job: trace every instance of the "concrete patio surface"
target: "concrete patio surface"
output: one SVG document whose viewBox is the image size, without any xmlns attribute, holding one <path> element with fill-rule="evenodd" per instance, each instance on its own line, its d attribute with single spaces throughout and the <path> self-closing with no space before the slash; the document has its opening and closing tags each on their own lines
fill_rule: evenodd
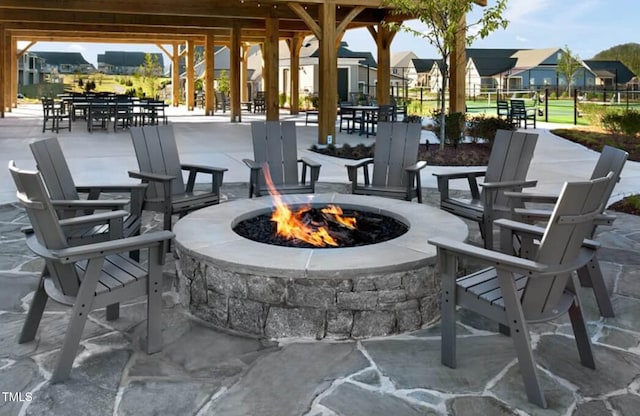
<svg viewBox="0 0 640 416">
<path fill-rule="evenodd" d="M 137 415 L 304 416 L 505 415 L 640 415 L 640 218 L 621 213 L 611 228 L 601 228 L 597 238 L 603 244 L 599 257 L 617 317 L 600 319 L 591 289 L 580 289 L 598 366 L 595 371 L 581 366 L 568 319 L 533 326 L 532 339 L 549 407 L 543 410 L 527 402 L 512 341 L 496 331 L 498 326 L 470 313 L 459 313 L 457 370 L 440 365 L 440 334 L 438 323 L 407 334 L 350 341 L 302 339 L 267 340 L 214 329 L 183 310 L 175 290 L 175 266 L 170 257 L 165 267 L 163 351 L 153 355 L 144 354 L 145 299 L 123 305 L 120 320 L 106 322 L 104 310 L 91 312 L 69 382 L 53 385 L 47 382 L 58 355 L 68 318 L 68 308 L 49 301 L 36 340 L 22 345 L 16 341 L 43 264 L 27 248 L 20 230 L 29 220 L 15 203 L 15 188 L 6 170 L 0 177 L 0 389 L 0 415 Z M 208 117 L 170 108 L 169 119 L 174 126 L 182 161 L 229 167 L 223 188 L 224 200 L 246 198 L 248 173 L 241 159 L 252 156 L 248 121 L 260 116 L 243 114 L 243 123 L 229 124 L 227 115 Z M 71 131 L 57 134 L 78 184 L 128 182 L 127 170 L 137 168 L 128 132 L 88 132 L 79 121 Z M 540 138 L 528 178 L 538 179 L 542 191 L 557 191 L 565 180 L 587 179 L 599 154 L 554 136 L 541 124 Z M 34 168 L 27 142 L 52 133 L 41 134 L 40 106 L 21 105 L 0 122 L 0 164 L 14 159 L 20 168 Z M 304 118 L 298 115 L 299 153 L 323 163 L 318 192 L 347 192 L 344 161 L 306 151 L 315 140 L 316 126 L 304 126 Z M 640 191 L 640 164 L 628 161 L 613 198 Z M 431 173 L 452 168 L 430 167 L 423 172 L 425 203 L 436 205 L 438 197 Z M 337 141 L 355 143 L 373 141 L 357 136 L 338 135 Z M 159 216 L 145 216 L 145 229 L 159 227 Z M 469 223 L 472 240 L 478 241 L 477 225 Z"/>
</svg>

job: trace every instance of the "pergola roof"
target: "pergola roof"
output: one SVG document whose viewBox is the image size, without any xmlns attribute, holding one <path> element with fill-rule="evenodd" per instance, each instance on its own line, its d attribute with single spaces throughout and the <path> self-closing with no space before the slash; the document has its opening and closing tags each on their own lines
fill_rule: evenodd
<svg viewBox="0 0 640 416">
<path fill-rule="evenodd" d="M 203 34 L 214 33 L 219 41 L 227 41 L 231 26 L 237 25 L 242 28 L 243 41 L 263 41 L 265 33 L 265 20 L 269 17 L 278 18 L 280 38 L 292 37 L 295 33 L 310 33 L 309 22 L 302 19 L 294 7 L 303 8 L 311 17 L 318 16 L 317 10 L 325 0 L 307 0 L 292 7 L 290 1 L 278 0 L 136 0 L 73 0 L 61 1 L 39 0 L 3 0 L 0 4 L 0 22 L 20 40 L 69 40 L 149 43 L 168 42 L 174 39 L 183 40 L 194 35 L 197 42 Z M 328 0 L 337 5 L 336 18 L 338 22 L 348 18 L 356 7 L 363 8 L 346 27 L 350 28 L 361 27 L 378 24 L 381 20 L 390 18 L 387 14 L 388 10 L 382 7 L 382 0 Z M 401 16 L 392 17 L 402 21 Z"/>
</svg>

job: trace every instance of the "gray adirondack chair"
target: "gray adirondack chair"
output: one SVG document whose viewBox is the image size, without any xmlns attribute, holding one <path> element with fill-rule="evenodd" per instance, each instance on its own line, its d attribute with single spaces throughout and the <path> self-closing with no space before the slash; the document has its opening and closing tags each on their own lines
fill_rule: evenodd
<svg viewBox="0 0 640 416">
<path fill-rule="evenodd" d="M 119 318 L 119 302 L 147 295 L 147 353 L 153 353 L 162 350 L 161 318 L 162 296 L 162 264 L 164 260 L 164 246 L 174 235 L 167 230 L 131 237 L 73 247 L 69 246 L 63 228 L 72 223 L 98 223 L 127 215 L 126 211 L 115 211 L 64 220 L 59 220 L 52 205 L 39 172 L 29 172 L 18 169 L 12 161 L 8 166 L 16 185 L 18 201 L 26 210 L 32 226 L 26 233 L 26 242 L 30 249 L 45 260 L 46 266 L 33 299 L 19 339 L 19 343 L 31 342 L 35 337 L 48 297 L 73 307 L 58 360 L 50 381 L 54 383 L 66 380 L 69 376 L 88 314 L 93 310 L 105 307 L 108 321 Z M 123 254 L 137 250 L 148 250 L 148 268 Z"/>
<path fill-rule="evenodd" d="M 172 230 L 171 216 L 175 214 L 183 216 L 190 212 L 201 208 L 220 203 L 220 188 L 226 168 L 214 167 L 190 164 L 181 164 L 172 126 L 157 125 L 129 128 L 140 171 L 129 171 L 129 177 L 137 178 L 148 184 L 144 202 L 143 209 L 164 213 L 164 230 Z M 211 191 L 202 193 L 193 192 L 197 173 L 211 174 Z M 185 186 L 182 174 L 183 169 L 189 172 L 188 180 Z"/>
<path fill-rule="evenodd" d="M 123 220 L 122 236 L 127 237 L 139 234 L 141 226 L 142 208 L 146 184 L 76 186 L 58 140 L 54 137 L 32 142 L 30 146 L 39 171 L 41 172 L 54 206 L 58 212 L 60 218 L 64 219 L 92 213 L 96 210 L 112 210 L 123 209 L 129 204 L 129 213 Z M 67 231 L 67 235 L 73 246 L 79 243 L 94 242 L 110 239 L 107 226 L 92 226 L 90 227 L 80 227 Z M 118 200 L 99 200 L 102 193 L 126 193 L 130 194 L 130 199 Z M 80 193 L 87 194 L 88 199 L 80 199 Z"/>
<path fill-rule="evenodd" d="M 482 170 L 434 174 L 437 178 L 438 189 L 440 193 L 440 208 L 453 214 L 478 222 L 485 248 L 493 248 L 493 221 L 501 217 L 512 215 L 508 200 L 503 193 L 507 191 L 520 191 L 526 187 L 533 187 L 538 182 L 526 178 L 538 137 L 538 135 L 512 131 L 497 130 L 487 168 Z M 471 200 L 455 198 L 449 194 L 449 182 L 455 179 L 467 179 L 471 194 Z M 476 179 L 483 176 L 484 180 L 481 192 Z"/>
<path fill-rule="evenodd" d="M 550 208 L 541 207 L 540 204 L 553 204 L 558 200 L 558 195 L 528 192 L 506 192 L 505 196 L 511 199 L 513 207 L 512 219 L 528 223 L 538 223 L 548 221 L 552 212 Z M 602 317 L 611 317 L 615 315 L 597 256 L 597 251 L 593 250 L 593 255 L 588 264 L 578 270 L 578 274 L 581 284 L 586 287 L 592 287 Z M 603 178 L 612 172 L 613 178 L 605 193 L 605 200 L 608 201 L 616 184 L 620 179 L 620 175 L 628 157 L 628 152 L 609 146 L 604 147 L 591 175 L 591 179 Z M 598 225 L 610 225 L 616 217 L 608 216 L 603 216 L 600 221 L 595 223 L 589 237 L 593 239 Z M 522 207 L 529 203 L 538 203 L 537 208 Z M 525 247 L 519 250 L 523 252 L 530 252 L 534 249 Z M 505 242 L 501 245 L 509 244 L 511 242 Z M 603 207 L 603 213 L 606 206 L 606 203 Z"/>
<path fill-rule="evenodd" d="M 256 121 L 251 123 L 254 159 L 243 159 L 244 163 L 250 168 L 249 197 L 265 195 L 268 191 L 263 169 L 268 167 L 271 178 L 278 192 L 282 194 L 309 193 L 315 193 L 315 184 L 318 179 L 321 167 L 319 163 L 307 158 L 297 158 L 297 142 L 295 122 L 291 121 L 268 121 L 264 122 Z M 300 180 L 298 169 L 298 164 L 301 164 Z M 307 170 L 309 170 L 309 179 L 307 182 Z"/>
<path fill-rule="evenodd" d="M 542 407 L 547 405 L 540 384 L 530 342 L 528 323 L 550 321 L 568 312 L 573 329 L 581 362 L 584 366 L 595 369 L 595 364 L 578 294 L 575 289 L 578 283 L 573 272 L 586 263 L 591 249 L 583 244 L 584 239 L 589 236 L 595 219 L 601 213 L 611 176 L 586 182 L 566 183 L 534 258 L 526 259 L 443 238 L 435 238 L 428 241 L 437 246 L 440 270 L 442 277 L 442 300 L 441 304 L 442 324 L 441 355 L 442 363 L 451 368 L 456 368 L 456 306 L 471 310 L 497 322 L 509 330 L 512 337 L 529 401 Z M 457 263 L 460 258 L 489 266 L 485 269 L 457 278 Z M 502 218 L 495 223 L 502 226 L 505 232 L 518 234 L 520 223 Z"/>
<path fill-rule="evenodd" d="M 417 161 L 421 129 L 420 123 L 405 123 L 379 122 L 375 145 L 375 153 L 373 158 L 366 158 L 346 165 L 349 181 L 351 182 L 353 194 L 374 195 L 402 199 L 409 201 L 415 198 L 422 204 L 421 182 L 420 171 L 426 167 L 426 161 Z M 362 172 L 364 182 L 359 182 L 358 174 L 359 168 Z M 374 167 L 370 178 L 370 165 Z"/>
</svg>

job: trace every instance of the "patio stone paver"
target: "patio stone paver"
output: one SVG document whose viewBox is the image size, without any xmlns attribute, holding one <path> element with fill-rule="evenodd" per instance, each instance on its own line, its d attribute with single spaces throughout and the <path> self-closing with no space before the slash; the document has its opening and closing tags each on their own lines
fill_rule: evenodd
<svg viewBox="0 0 640 416">
<path fill-rule="evenodd" d="M 163 351 L 149 356 L 144 351 L 146 305 L 143 299 L 122 305 L 120 320 L 106 321 L 103 310 L 91 312 L 69 382 L 53 385 L 46 382 L 57 359 L 67 321 L 68 308 L 49 301 L 35 342 L 19 345 L 16 341 L 42 265 L 27 249 L 19 229 L 27 221 L 14 204 L 0 205 L 0 390 L 30 392 L 33 400 L 20 402 L 0 399 L 0 415 L 95 415 L 280 416 L 441 415 L 466 416 L 482 414 L 503 416 L 542 415 L 601 416 L 616 411 L 618 415 L 634 415 L 640 407 L 639 387 L 640 373 L 640 292 L 636 281 L 640 271 L 636 249 L 640 249 L 640 218 L 621 214 L 612 228 L 602 230 L 602 269 L 614 301 L 615 318 L 600 319 L 591 289 L 582 288 L 583 305 L 594 344 L 597 370 L 581 367 L 568 319 L 532 326 L 534 346 L 549 407 L 543 410 L 527 402 L 511 339 L 496 333 L 496 324 L 466 312 L 459 314 L 458 337 L 458 369 L 450 369 L 440 364 L 440 331 L 438 323 L 407 334 L 356 341 L 316 341 L 309 339 L 290 339 L 277 342 L 215 329 L 184 310 L 175 287 L 175 265 L 171 262 L 165 267 L 163 323 Z M 246 185 L 224 184 L 227 198 L 245 197 Z M 322 191 L 346 190 L 344 184 L 321 184 Z M 425 189 L 426 203 L 435 203 L 437 193 L 432 189 Z M 145 229 L 157 228 L 157 216 L 146 217 Z M 469 223 L 472 240 L 478 238 L 477 225 Z"/>
</svg>

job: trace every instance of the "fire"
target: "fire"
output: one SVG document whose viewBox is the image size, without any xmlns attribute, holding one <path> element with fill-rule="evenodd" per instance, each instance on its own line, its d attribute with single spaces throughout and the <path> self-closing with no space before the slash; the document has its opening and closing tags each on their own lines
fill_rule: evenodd
<svg viewBox="0 0 640 416">
<path fill-rule="evenodd" d="M 283 202 L 280 194 L 276 189 L 271 178 L 268 166 L 265 164 L 263 170 L 267 186 L 274 202 L 275 208 L 270 220 L 276 223 L 276 231 L 277 235 L 289 239 L 296 239 L 304 241 L 312 245 L 320 247 L 331 246 L 338 246 L 338 243 L 334 237 L 330 235 L 328 228 L 324 225 L 313 224 L 308 221 L 303 219 L 303 215 L 310 210 L 310 206 L 304 206 L 296 211 L 292 211 L 287 204 Z M 345 217 L 341 208 L 335 205 L 329 205 L 321 210 L 321 212 L 336 222 L 347 228 L 352 229 L 356 229 L 356 219 L 351 217 Z"/>
</svg>

